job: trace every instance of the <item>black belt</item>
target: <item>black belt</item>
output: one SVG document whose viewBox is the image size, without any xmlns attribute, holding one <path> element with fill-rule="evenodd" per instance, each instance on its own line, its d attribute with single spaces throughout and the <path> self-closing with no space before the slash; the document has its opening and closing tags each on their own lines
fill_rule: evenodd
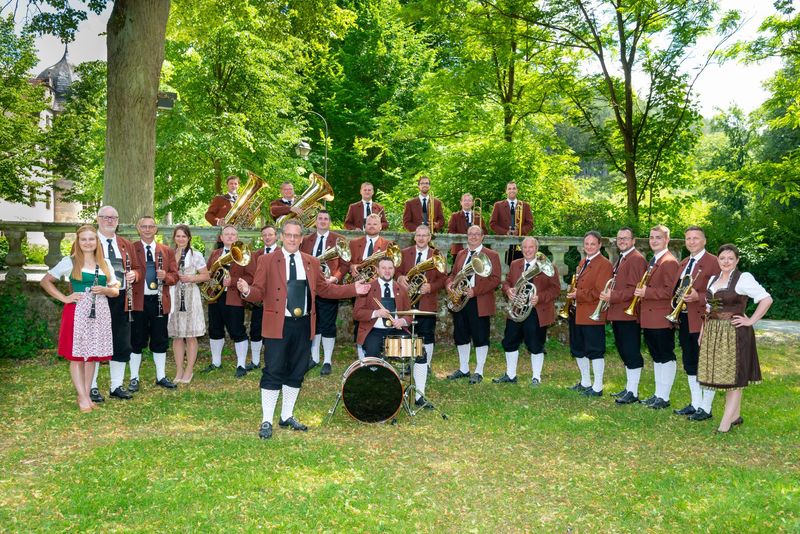
<svg viewBox="0 0 800 534">
<path fill-rule="evenodd" d="M 158 294 L 146 294 L 143 296 L 147 299 L 154 299 L 158 298 Z"/>
</svg>

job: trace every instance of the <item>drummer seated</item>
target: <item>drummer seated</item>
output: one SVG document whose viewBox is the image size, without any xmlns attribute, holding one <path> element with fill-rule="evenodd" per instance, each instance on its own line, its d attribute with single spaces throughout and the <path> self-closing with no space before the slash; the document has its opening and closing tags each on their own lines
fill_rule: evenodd
<svg viewBox="0 0 800 534">
<path fill-rule="evenodd" d="M 409 325 L 409 320 L 403 317 L 398 317 L 393 314 L 399 310 L 409 310 L 411 306 L 406 290 L 393 280 L 395 268 L 391 259 L 385 258 L 378 262 L 378 278 L 371 283 L 370 291 L 366 295 L 358 296 L 355 302 L 353 316 L 359 323 L 357 343 L 363 346 L 366 356 L 379 357 L 383 355 L 384 339 L 388 336 L 398 336 L 406 333 L 403 329 Z"/>
</svg>

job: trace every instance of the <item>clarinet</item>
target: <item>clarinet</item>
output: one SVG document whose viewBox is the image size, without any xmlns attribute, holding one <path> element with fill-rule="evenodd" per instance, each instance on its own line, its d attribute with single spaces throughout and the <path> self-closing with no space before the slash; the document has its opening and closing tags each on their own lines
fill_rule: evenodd
<svg viewBox="0 0 800 534">
<path fill-rule="evenodd" d="M 126 293 L 128 309 L 129 322 L 133 322 L 132 312 L 133 306 L 133 295 L 132 284 L 126 281 Z M 131 265 L 130 256 L 126 251 L 125 262 L 125 274 L 131 272 Z"/>
<path fill-rule="evenodd" d="M 186 312 L 185 301 L 185 285 L 181 280 L 179 289 L 180 291 L 180 303 L 179 312 Z M 181 256 L 179 264 L 179 270 L 181 275 L 184 275 L 185 269 L 185 262 L 187 250 L 188 246 L 187 248 L 182 249 Z"/>
<path fill-rule="evenodd" d="M 157 317 L 163 317 L 163 280 L 158 278 L 157 285 L 158 307 L 158 313 Z M 158 252 L 157 257 L 157 271 L 162 270 L 163 268 L 163 254 L 160 252 Z"/>
<path fill-rule="evenodd" d="M 89 315 L 89 319 L 96 319 L 96 302 L 97 294 L 92 292 L 92 298 L 91 307 Z M 98 285 L 99 281 L 99 264 L 96 264 L 93 285 L 94 286 Z"/>
</svg>

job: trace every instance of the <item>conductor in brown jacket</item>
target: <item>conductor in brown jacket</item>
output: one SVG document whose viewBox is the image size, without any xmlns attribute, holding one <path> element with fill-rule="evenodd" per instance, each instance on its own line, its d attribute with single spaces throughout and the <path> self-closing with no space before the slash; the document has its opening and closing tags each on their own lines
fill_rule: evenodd
<svg viewBox="0 0 800 534">
<path fill-rule="evenodd" d="M 238 197 L 239 177 L 235 175 L 229 175 L 226 180 L 227 194 L 215 196 L 212 200 L 205 214 L 205 219 L 213 226 L 222 226 L 227 215 Z"/>
<path fill-rule="evenodd" d="M 373 201 L 374 187 L 372 183 L 368 182 L 363 182 L 360 188 L 361 200 L 349 205 L 344 224 L 346 230 L 363 230 L 365 225 L 366 219 L 370 214 L 374 213 L 379 215 L 381 219 L 381 229 L 386 230 L 389 226 L 384 207 L 380 204 Z"/>
<path fill-rule="evenodd" d="M 576 288 L 566 296 L 575 302 L 575 313 L 570 313 L 569 326 L 570 350 L 577 363 L 581 376 L 580 381 L 570 388 L 587 396 L 601 396 L 603 391 L 603 381 L 605 361 L 605 333 L 606 311 L 602 312 L 598 321 L 589 318 L 597 308 L 600 294 L 611 277 L 613 268 L 610 262 L 600 252 L 602 238 L 599 232 L 593 230 L 585 233 L 583 245 L 585 256 L 576 268 Z M 594 374 L 594 382 L 591 381 L 590 367 Z"/>
<path fill-rule="evenodd" d="M 701 406 L 711 404 L 704 402 L 705 393 L 701 388 L 697 378 L 699 355 L 699 338 L 706 310 L 706 288 L 711 277 L 720 274 L 718 258 L 705 250 L 706 240 L 704 230 L 698 226 L 689 226 L 685 232 L 685 245 L 690 255 L 681 261 L 675 283 L 676 288 L 684 277 L 690 276 L 693 280 L 690 292 L 685 297 L 686 308 L 679 315 L 678 337 L 682 353 L 683 367 L 686 373 L 692 401 L 682 409 L 674 410 L 675 415 L 687 415 L 690 420 L 699 421 L 711 419 L 712 415 Z M 709 390 L 709 396 L 714 395 Z"/>
<path fill-rule="evenodd" d="M 501 265 L 498 254 L 482 245 L 483 233 L 479 226 L 473 225 L 467 232 L 467 248 L 460 251 L 456 258 L 446 286 L 450 290 L 453 280 L 476 255 L 483 254 L 489 259 L 492 268 L 489 276 L 483 277 L 473 274 L 468 278 L 469 288 L 467 295 L 468 300 L 461 310 L 453 313 L 454 338 L 459 358 L 459 368 L 446 378 L 452 380 L 469 377 L 470 384 L 479 384 L 483 378 L 484 367 L 488 354 L 490 330 L 490 321 L 496 310 L 495 291 L 500 284 Z M 471 375 L 469 369 L 470 343 L 474 344 L 477 362 L 475 372 Z"/>
<path fill-rule="evenodd" d="M 517 383 L 517 364 L 519 356 L 519 347 L 523 340 L 531 356 L 532 377 L 531 384 L 537 387 L 541 382 L 541 374 L 544 358 L 544 348 L 548 326 L 555 322 L 555 301 L 560 293 L 560 280 L 557 269 L 553 266 L 553 276 L 540 273 L 531 280 L 537 292 L 531 294 L 530 304 L 532 308 L 529 316 L 523 321 L 519 323 L 507 317 L 504 336 L 502 343 L 506 359 L 506 371 L 504 375 L 493 380 L 494 383 Z M 501 289 L 511 304 L 517 295 L 516 286 L 523 273 L 535 265 L 539 244 L 534 237 L 526 237 L 521 246 L 523 257 L 513 261 Z"/>
<path fill-rule="evenodd" d="M 611 321 L 617 350 L 625 366 L 626 374 L 626 387 L 615 395 L 617 404 L 630 404 L 638 402 L 638 387 L 644 362 L 641 352 L 641 330 L 637 316 L 624 313 L 634 298 L 634 290 L 647 269 L 647 260 L 635 247 L 635 238 L 632 228 L 624 227 L 617 231 L 616 243 L 619 253 L 612 274 L 615 280 L 614 287 L 600 294 L 600 299 L 608 304 L 607 320 Z"/>
<path fill-rule="evenodd" d="M 441 200 L 434 198 L 430 194 L 430 190 L 431 182 L 429 177 L 425 176 L 421 176 L 418 180 L 418 185 L 419 195 L 407 201 L 405 204 L 403 216 L 403 226 L 407 231 L 412 232 L 416 230 L 417 226 L 424 224 L 432 228 L 434 233 L 439 232 L 443 229 L 445 223 Z"/>
<path fill-rule="evenodd" d="M 652 275 L 645 286 L 634 291 L 634 295 L 640 296 L 639 317 L 644 339 L 654 363 L 655 394 L 640 402 L 654 409 L 663 409 L 670 406 L 669 400 L 676 373 L 675 338 L 673 325 L 665 318 L 672 310 L 671 302 L 674 292 L 674 285 L 679 269 L 678 261 L 667 249 L 670 232 L 665 225 L 657 225 L 650 229 L 649 244 L 654 255 L 648 265 Z"/>
<path fill-rule="evenodd" d="M 369 292 L 369 285 L 360 283 L 342 286 L 328 283 L 325 279 L 317 259 L 299 250 L 303 229 L 298 221 L 290 220 L 283 224 L 282 235 L 283 247 L 277 251 L 260 257 L 252 287 L 244 278 L 238 281 L 237 286 L 243 297 L 250 302 L 261 302 L 264 310 L 262 333 L 265 340 L 265 363 L 261 380 L 262 421 L 259 431 L 259 438 L 268 439 L 272 436 L 272 422 L 279 395 L 284 394 L 279 426 L 301 431 L 308 429 L 293 416 L 293 409 L 307 370 L 311 342 L 316 324 L 316 313 L 313 303 L 318 294 L 327 298 L 346 298 Z"/>
<path fill-rule="evenodd" d="M 507 183 L 506 190 L 507 199 L 499 201 L 494 204 L 489 224 L 492 231 L 497 235 L 524 236 L 528 235 L 532 230 L 534 225 L 534 221 L 530 205 L 526 202 L 522 201 L 517 198 L 518 187 L 514 181 Z M 510 265 L 511 261 L 522 256 L 521 252 L 516 251 L 516 245 L 512 245 L 509 249 L 506 255 L 506 263 Z M 515 213 L 518 205 L 522 208 L 522 222 L 518 228 Z"/>
<path fill-rule="evenodd" d="M 482 217 L 477 217 L 474 209 L 474 200 L 472 194 L 468 193 L 464 193 L 460 199 L 461 209 L 452 213 L 449 220 L 448 227 L 448 233 L 453 234 L 461 234 L 466 235 L 469 227 L 475 224 L 480 226 L 484 234 L 488 232 Z M 454 258 L 464 247 L 462 244 L 452 244 L 450 252 Z"/>
</svg>

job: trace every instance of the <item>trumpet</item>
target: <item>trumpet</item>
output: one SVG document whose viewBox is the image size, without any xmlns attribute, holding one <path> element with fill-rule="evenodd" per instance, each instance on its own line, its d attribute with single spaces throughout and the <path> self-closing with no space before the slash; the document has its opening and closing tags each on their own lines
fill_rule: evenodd
<svg viewBox="0 0 800 534">
<path fill-rule="evenodd" d="M 514 287 L 515 291 L 515 295 L 510 303 L 508 313 L 509 318 L 516 322 L 522 322 L 528 318 L 533 308 L 531 304 L 531 299 L 537 294 L 537 290 L 532 279 L 540 274 L 544 274 L 551 277 L 555 272 L 552 264 L 548 258 L 541 252 L 537 252 L 535 260 L 529 269 L 522 273 L 521 277 L 517 281 Z"/>
<path fill-rule="evenodd" d="M 398 245 L 391 243 L 385 251 L 377 251 L 363 261 L 360 265 L 356 267 L 357 274 L 352 277 L 354 282 L 363 282 L 368 283 L 373 281 L 378 275 L 377 266 L 379 261 L 385 257 L 390 258 L 396 268 L 400 266 L 402 262 L 402 254 Z"/>
<path fill-rule="evenodd" d="M 697 272 L 694 276 L 690 274 L 685 275 L 681 280 L 672 300 L 673 309 L 671 313 L 665 316 L 667 320 L 673 323 L 679 323 L 680 321 L 679 317 L 681 312 L 686 309 L 685 298 L 691 290 L 695 281 L 702 271 L 702 269 L 698 267 Z"/>
<path fill-rule="evenodd" d="M 649 266 L 636 286 L 636 290 L 645 287 L 651 276 L 654 265 L 653 266 Z M 638 296 L 634 296 L 630 304 L 624 311 L 625 315 L 634 316 L 635 314 L 635 308 L 640 299 Z"/>
<path fill-rule="evenodd" d="M 231 247 L 229 252 L 219 257 L 214 263 L 209 270 L 210 276 L 209 280 L 203 283 L 200 288 L 202 296 L 210 303 L 214 303 L 224 294 L 223 279 L 228 276 L 229 263 L 235 263 L 243 267 L 248 265 L 251 260 L 250 249 L 244 245 L 241 241 L 237 241 Z"/>
<path fill-rule="evenodd" d="M 601 314 L 607 310 L 610 304 L 606 301 L 600 300 L 597 306 L 594 311 L 588 318 L 593 321 L 601 322 Z M 602 292 L 613 290 L 615 286 L 615 281 L 616 275 L 610 279 L 605 284 Z"/>
<path fill-rule="evenodd" d="M 318 258 L 320 262 L 322 271 L 326 279 L 331 276 L 331 272 L 327 262 L 338 257 L 348 262 L 351 258 L 351 254 L 348 243 L 344 238 L 338 238 L 335 245 L 325 250 Z"/>
<path fill-rule="evenodd" d="M 558 315 L 561 319 L 569 319 L 570 309 L 573 305 L 573 299 L 567 297 L 563 306 Z M 570 284 L 567 289 L 567 294 L 568 294 L 575 290 L 577 282 L 577 277 L 573 273 Z"/>
<path fill-rule="evenodd" d="M 422 297 L 421 290 L 422 286 L 427 283 L 427 279 L 424 273 L 429 270 L 436 269 L 441 273 L 445 273 L 446 267 L 446 259 L 441 253 L 436 252 L 431 258 L 421 262 L 413 267 L 407 274 L 408 293 L 410 301 L 412 307 L 416 305 Z"/>
<path fill-rule="evenodd" d="M 454 277 L 449 289 L 447 289 L 447 306 L 451 311 L 456 312 L 461 311 L 466 305 L 469 299 L 468 293 L 470 288 L 469 281 L 470 277 L 474 274 L 483 277 L 487 277 L 491 275 L 492 271 L 492 266 L 490 260 L 485 254 L 481 253 L 472 258 L 469 264 L 465 265 L 463 269 Z"/>
</svg>

